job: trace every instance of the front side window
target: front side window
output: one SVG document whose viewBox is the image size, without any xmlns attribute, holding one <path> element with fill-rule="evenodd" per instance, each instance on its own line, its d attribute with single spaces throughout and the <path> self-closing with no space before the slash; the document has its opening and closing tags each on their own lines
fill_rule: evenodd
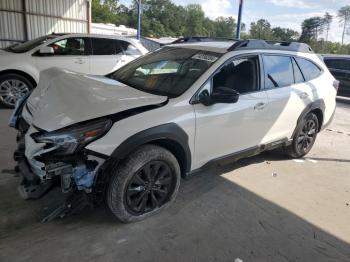
<svg viewBox="0 0 350 262">
<path fill-rule="evenodd" d="M 224 87 L 236 90 L 238 93 L 243 94 L 253 92 L 259 90 L 259 76 L 260 72 L 259 67 L 259 62 L 258 56 L 252 56 L 248 57 L 243 57 L 235 59 L 224 66 L 221 69 L 218 73 L 214 75 L 212 82 L 212 90 L 214 93 L 216 89 L 220 89 L 220 87 Z"/>
<path fill-rule="evenodd" d="M 268 89 L 283 87 L 288 86 L 294 84 L 294 76 L 291 58 L 288 56 L 268 55 L 264 55 L 263 58 L 264 62 L 265 78 L 265 88 Z"/>
<path fill-rule="evenodd" d="M 41 45 L 50 40 L 59 37 L 56 35 L 48 35 L 46 36 L 40 37 L 26 42 L 24 43 L 13 46 L 8 47 L 6 50 L 11 52 L 18 53 L 22 53 L 27 52 Z"/>
<path fill-rule="evenodd" d="M 297 57 L 296 60 L 301 70 L 306 81 L 308 81 L 318 77 L 321 73 L 321 69 L 312 62 L 308 60 L 301 58 Z"/>
<path fill-rule="evenodd" d="M 56 42 L 48 45 L 54 49 L 54 55 L 84 55 L 85 53 L 85 39 L 81 38 L 65 38 L 67 39 L 62 39 Z"/>
<path fill-rule="evenodd" d="M 131 62 L 123 67 L 107 76 L 130 86 L 145 92 L 173 97 L 177 97 L 186 91 L 221 55 L 217 53 L 185 48 L 166 47 Z"/>
</svg>

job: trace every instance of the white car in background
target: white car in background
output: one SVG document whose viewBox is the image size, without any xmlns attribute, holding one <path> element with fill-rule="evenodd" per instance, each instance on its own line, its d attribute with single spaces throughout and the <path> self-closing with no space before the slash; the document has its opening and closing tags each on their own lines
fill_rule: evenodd
<svg viewBox="0 0 350 262">
<path fill-rule="evenodd" d="M 139 41 L 129 38 L 106 35 L 80 34 L 51 34 L 17 45 L 11 46 L 0 51 L 0 104 L 6 107 L 14 107 L 17 99 L 29 93 L 38 84 L 40 71 L 53 67 L 58 67 L 81 73 L 100 75 L 105 75 L 110 73 L 138 57 L 147 53 L 148 51 Z"/>
</svg>

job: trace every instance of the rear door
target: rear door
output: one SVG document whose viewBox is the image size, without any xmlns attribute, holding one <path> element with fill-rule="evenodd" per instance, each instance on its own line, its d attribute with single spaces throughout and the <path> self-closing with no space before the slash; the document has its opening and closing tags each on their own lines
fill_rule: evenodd
<svg viewBox="0 0 350 262">
<path fill-rule="evenodd" d="M 123 53 L 118 41 L 113 39 L 101 38 L 91 38 L 92 52 L 90 57 L 91 61 L 91 74 L 98 75 L 104 75 L 112 72 L 120 67 L 120 63 L 122 59 Z"/>
<path fill-rule="evenodd" d="M 316 87 L 310 84 L 305 82 L 305 79 L 298 65 L 293 57 L 287 55 L 273 54 L 263 54 L 265 81 L 265 88 L 268 98 L 267 112 L 269 116 L 269 120 L 271 127 L 264 140 L 267 143 L 286 138 L 289 139 L 292 135 L 296 126 L 297 121 L 302 112 L 314 99 L 314 94 L 316 91 Z"/>
<path fill-rule="evenodd" d="M 90 73 L 90 60 L 88 55 L 89 53 L 89 39 L 81 37 L 69 37 L 57 41 L 48 45 L 54 49 L 54 55 L 47 55 L 43 56 L 38 54 L 35 55 L 35 61 L 37 68 L 41 71 L 47 69 L 51 67 L 56 67 L 68 69 L 76 72 L 85 73 Z"/>
</svg>

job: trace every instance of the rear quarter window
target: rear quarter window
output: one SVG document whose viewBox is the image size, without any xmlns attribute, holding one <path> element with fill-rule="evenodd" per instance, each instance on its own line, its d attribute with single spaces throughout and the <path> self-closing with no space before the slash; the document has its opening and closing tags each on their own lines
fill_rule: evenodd
<svg viewBox="0 0 350 262">
<path fill-rule="evenodd" d="M 306 81 L 308 81 L 316 78 L 321 75 L 322 71 L 319 67 L 312 62 L 306 59 L 295 57 L 297 64 L 298 62 L 299 67 L 301 70 Z"/>
</svg>

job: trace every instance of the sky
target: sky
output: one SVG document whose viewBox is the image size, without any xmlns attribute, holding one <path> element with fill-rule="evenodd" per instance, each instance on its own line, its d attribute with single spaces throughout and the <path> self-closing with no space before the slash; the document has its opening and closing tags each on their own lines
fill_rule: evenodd
<svg viewBox="0 0 350 262">
<path fill-rule="evenodd" d="M 261 18 L 267 19 L 271 24 L 273 26 L 288 27 L 301 33 L 301 24 L 304 19 L 314 16 L 323 16 L 325 12 L 329 12 L 334 17 L 329 34 L 329 40 L 337 42 L 341 42 L 342 29 L 336 16 L 338 9 L 343 6 L 350 5 L 350 0 L 244 0 L 243 15 L 242 21 L 247 25 L 247 29 L 249 29 L 249 24 Z M 172 0 L 172 2 L 179 5 L 200 4 L 205 13 L 209 18 L 214 19 L 220 16 L 232 16 L 237 18 L 239 0 Z M 130 4 L 131 0 L 120 0 L 119 2 L 127 6 Z M 350 36 L 345 36 L 345 43 L 350 43 Z"/>
</svg>

